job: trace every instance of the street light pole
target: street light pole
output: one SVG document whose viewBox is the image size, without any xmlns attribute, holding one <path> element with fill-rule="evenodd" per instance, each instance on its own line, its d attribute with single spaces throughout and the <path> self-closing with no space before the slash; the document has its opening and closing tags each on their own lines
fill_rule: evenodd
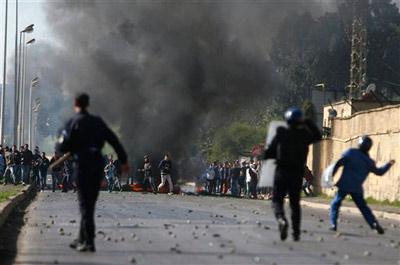
<svg viewBox="0 0 400 265">
<path fill-rule="evenodd" d="M 30 86 L 29 97 L 29 123 L 28 140 L 29 146 L 32 146 L 32 106 L 32 88 L 36 86 L 38 83 L 40 78 L 36 77 L 35 78 L 31 80 Z"/>
<path fill-rule="evenodd" d="M 26 92 L 27 88 L 26 79 L 28 60 L 28 46 L 34 43 L 36 39 L 30 39 L 24 46 L 24 54 L 22 78 L 22 92 L 21 90 L 22 98 L 22 102 L 21 100 L 22 107 L 21 112 L 22 120 L 21 124 L 23 125 L 21 126 L 22 132 L 22 137 L 21 144 L 25 144 L 26 126 L 25 122 L 26 122 L 25 116 L 26 112 Z"/>
<path fill-rule="evenodd" d="M 5 5 L 5 25 L 4 46 L 4 53 L 3 74 L 3 86 L 1 92 L 1 97 L 0 102 L 1 106 L 0 113 L 0 144 L 3 144 L 4 140 L 4 128 L 5 120 L 4 122 L 5 102 L 6 82 L 6 76 L 7 48 L 7 37 L 8 17 L 8 0 L 6 0 Z"/>
<path fill-rule="evenodd" d="M 24 30 L 20 31 L 19 48 L 18 72 L 17 96 L 17 107 L 16 105 L 17 111 L 17 126 L 16 124 L 17 130 L 17 145 L 21 145 L 22 143 L 22 104 L 23 106 L 22 99 L 22 86 L 23 82 L 22 78 L 23 74 L 23 67 L 25 60 L 25 34 L 28 33 L 32 33 L 34 30 L 34 24 L 32 24 L 27 26 Z"/>
<path fill-rule="evenodd" d="M 15 6 L 15 12 L 16 10 L 15 17 L 15 50 L 14 71 L 14 115 L 13 134 L 13 143 L 17 143 L 18 133 L 17 127 L 18 121 L 18 54 L 19 56 L 18 49 L 18 0 L 14 0 L 16 1 Z"/>
</svg>

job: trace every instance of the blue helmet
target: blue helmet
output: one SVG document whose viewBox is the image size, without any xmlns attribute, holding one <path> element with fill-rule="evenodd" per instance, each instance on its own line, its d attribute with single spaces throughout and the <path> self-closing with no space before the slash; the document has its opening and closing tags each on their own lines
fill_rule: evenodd
<svg viewBox="0 0 400 265">
<path fill-rule="evenodd" d="M 358 146 L 360 150 L 367 153 L 371 148 L 373 144 L 373 142 L 371 138 L 365 135 L 359 138 L 359 142 Z"/>
<path fill-rule="evenodd" d="M 303 114 L 302 110 L 297 107 L 291 107 L 293 108 L 289 108 L 285 113 L 285 120 L 286 120 L 288 124 L 293 124 L 298 122 L 302 120 L 303 118 Z"/>
</svg>

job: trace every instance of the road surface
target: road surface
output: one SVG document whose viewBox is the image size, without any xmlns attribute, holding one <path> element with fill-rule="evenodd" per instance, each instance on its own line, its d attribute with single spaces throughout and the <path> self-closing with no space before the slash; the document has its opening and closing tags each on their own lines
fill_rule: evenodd
<svg viewBox="0 0 400 265">
<path fill-rule="evenodd" d="M 303 208 L 303 233 L 301 242 L 293 242 L 290 237 L 287 242 L 280 242 L 278 238 L 277 226 L 272 214 L 270 202 L 229 198 L 189 196 L 176 195 L 172 196 L 135 193 L 101 193 L 96 212 L 97 232 L 97 253 L 78 253 L 67 246 L 77 235 L 79 219 L 76 194 L 44 192 L 38 195 L 25 211 L 22 228 L 16 228 L 21 221 L 17 215 L 0 235 L 0 264 L 65 264 L 70 265 L 135 264 L 285 264 L 400 264 L 400 223 L 382 219 L 381 224 L 387 229 L 385 235 L 381 236 L 370 230 L 360 216 L 343 213 L 340 224 L 341 235 L 336 235 L 328 230 L 328 215 L 325 211 Z M 5 259 L 12 257 L 16 260 L 12 263 Z M 11 235 L 14 230 L 20 231 L 19 235 Z M 12 253 L 16 245 L 17 251 Z"/>
</svg>

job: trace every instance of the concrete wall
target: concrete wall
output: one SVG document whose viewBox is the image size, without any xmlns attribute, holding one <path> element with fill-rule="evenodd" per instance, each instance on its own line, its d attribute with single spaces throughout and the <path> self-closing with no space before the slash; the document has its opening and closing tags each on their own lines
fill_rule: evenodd
<svg viewBox="0 0 400 265">
<path fill-rule="evenodd" d="M 318 176 L 317 181 L 318 183 L 323 169 L 338 159 L 347 148 L 357 146 L 358 137 L 362 135 L 368 135 L 373 139 L 374 144 L 370 152 L 371 157 L 376 161 L 379 166 L 391 159 L 396 159 L 397 163 L 387 174 L 382 177 L 370 175 L 364 185 L 365 191 L 365 196 L 374 198 L 378 200 L 390 200 L 388 201 L 400 200 L 400 105 L 395 105 L 358 112 L 348 117 L 333 119 L 331 123 L 332 129 L 331 137 L 325 139 L 320 143 L 314 146 L 309 158 L 309 166 L 312 167 L 314 174 Z M 332 194 L 334 190 L 324 190 L 325 193 Z M 339 174 L 335 177 L 338 178 Z"/>
</svg>

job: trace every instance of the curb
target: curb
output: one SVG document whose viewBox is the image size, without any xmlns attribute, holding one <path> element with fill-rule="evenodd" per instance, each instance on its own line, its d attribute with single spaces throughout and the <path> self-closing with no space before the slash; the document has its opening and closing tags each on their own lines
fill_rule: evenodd
<svg viewBox="0 0 400 265">
<path fill-rule="evenodd" d="M 375 215 L 380 218 L 388 219 L 398 221 L 400 222 L 400 214 L 393 213 L 381 211 L 372 210 Z M 310 202 L 302 200 L 300 205 L 312 208 L 326 210 L 330 210 L 330 205 L 328 204 Z M 344 211 L 348 213 L 355 214 L 360 214 L 359 208 L 346 206 L 341 206 L 341 211 Z"/>
<path fill-rule="evenodd" d="M 35 185 L 28 185 L 23 189 L 16 195 L 11 197 L 6 201 L 2 203 L 0 203 L 0 229 L 6 221 L 8 217 L 18 205 L 28 197 L 35 189 Z"/>
</svg>

